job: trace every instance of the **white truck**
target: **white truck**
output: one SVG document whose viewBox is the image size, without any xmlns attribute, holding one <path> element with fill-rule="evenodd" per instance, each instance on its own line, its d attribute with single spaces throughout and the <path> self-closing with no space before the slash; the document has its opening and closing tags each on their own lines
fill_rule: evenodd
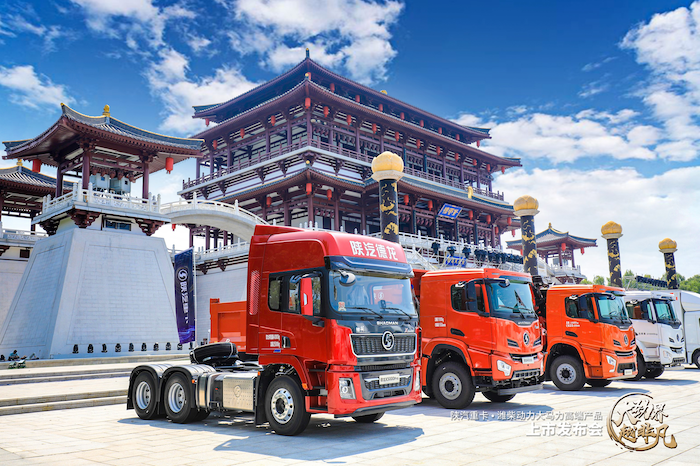
<svg viewBox="0 0 700 466">
<path fill-rule="evenodd" d="M 693 292 L 682 290 L 668 290 L 676 299 L 677 306 L 680 310 L 680 315 L 685 333 L 685 341 L 687 361 L 694 364 L 700 369 L 700 294 Z"/>
<path fill-rule="evenodd" d="M 682 323 L 679 316 L 680 312 L 674 295 L 667 291 L 645 291 L 627 290 L 624 297 L 629 315 L 632 321 L 636 337 L 638 374 L 631 380 L 638 380 L 642 377 L 651 378 L 657 378 L 669 367 L 679 367 L 686 362 L 685 337 Z"/>
</svg>

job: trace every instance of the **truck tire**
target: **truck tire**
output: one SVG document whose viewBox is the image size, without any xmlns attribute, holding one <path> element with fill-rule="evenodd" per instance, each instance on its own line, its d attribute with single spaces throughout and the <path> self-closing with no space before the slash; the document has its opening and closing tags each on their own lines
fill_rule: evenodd
<svg viewBox="0 0 700 466">
<path fill-rule="evenodd" d="M 271 427 L 277 434 L 291 436 L 299 434 L 308 426 L 310 419 L 310 415 L 305 408 L 305 400 L 299 384 L 295 380 L 288 376 L 279 376 L 272 381 L 266 390 L 264 405 L 266 416 Z"/>
<path fill-rule="evenodd" d="M 637 381 L 638 381 L 645 375 L 646 371 L 646 364 L 643 357 L 640 352 L 637 352 L 636 361 L 638 373 L 633 377 L 626 380 Z"/>
<path fill-rule="evenodd" d="M 361 416 L 353 416 L 353 418 L 356 422 L 361 423 L 372 423 L 377 421 L 383 417 L 384 413 L 382 412 L 383 413 L 379 413 Z"/>
<path fill-rule="evenodd" d="M 552 363 L 551 372 L 551 379 L 558 388 L 563 391 L 577 391 L 584 387 L 586 379 L 582 363 L 578 358 L 567 355 L 558 356 Z"/>
<path fill-rule="evenodd" d="M 132 399 L 135 410 L 140 419 L 149 420 L 156 418 L 158 414 L 156 395 L 157 392 L 155 382 L 151 374 L 145 371 L 138 374 L 132 386 Z"/>
<path fill-rule="evenodd" d="M 164 392 L 164 406 L 168 419 L 176 423 L 185 424 L 194 421 L 198 413 L 198 410 L 191 394 L 190 387 L 191 383 L 184 374 L 178 372 L 169 377 L 165 385 Z"/>
<path fill-rule="evenodd" d="M 202 421 L 206 419 L 210 414 L 210 412 L 206 410 L 199 410 L 197 413 L 197 414 L 194 419 L 194 422 Z"/>
<path fill-rule="evenodd" d="M 509 401 L 514 398 L 515 394 L 505 395 L 500 395 L 494 391 L 486 391 L 482 393 L 485 398 L 492 402 L 497 403 L 503 403 Z"/>
<path fill-rule="evenodd" d="M 587 382 L 591 387 L 595 387 L 600 388 L 605 387 L 611 384 L 612 381 L 607 379 L 588 379 Z"/>
<path fill-rule="evenodd" d="M 647 369 L 644 375 L 645 378 L 650 379 L 654 379 L 660 376 L 664 373 L 664 368 L 662 367 L 656 367 L 658 368 Z"/>
<path fill-rule="evenodd" d="M 696 350 L 693 355 L 692 357 L 692 361 L 696 366 L 699 370 L 700 368 L 700 350 Z"/>
<path fill-rule="evenodd" d="M 436 400 L 445 408 L 452 409 L 462 409 L 468 406 L 472 402 L 475 395 L 475 389 L 468 368 L 462 364 L 454 362 L 445 362 L 438 367 L 433 374 L 432 383 L 432 390 Z"/>
</svg>

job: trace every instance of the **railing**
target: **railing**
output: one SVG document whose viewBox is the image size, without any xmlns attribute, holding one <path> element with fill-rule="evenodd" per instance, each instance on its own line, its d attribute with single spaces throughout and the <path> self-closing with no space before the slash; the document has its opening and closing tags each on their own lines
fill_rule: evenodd
<svg viewBox="0 0 700 466">
<path fill-rule="evenodd" d="M 201 248 L 195 252 L 195 262 L 199 263 L 212 260 L 216 260 L 225 257 L 244 255 L 248 254 L 251 245 L 246 241 L 238 241 L 238 242 L 207 250 Z"/>
<path fill-rule="evenodd" d="M 107 207 L 119 210 L 133 212 L 142 212 L 160 214 L 160 195 L 146 199 L 135 197 L 128 195 L 121 195 L 104 191 L 98 191 L 94 190 L 90 182 L 87 189 L 80 189 L 77 184 L 73 184 L 73 190 L 69 193 L 59 197 L 52 199 L 50 195 L 43 198 L 42 205 L 42 212 L 39 217 L 46 217 L 73 206 L 84 206 Z"/>
<path fill-rule="evenodd" d="M 201 210 L 211 212 L 219 212 L 248 218 L 255 223 L 262 224 L 269 224 L 264 219 L 246 210 L 239 207 L 237 199 L 233 205 L 215 201 L 199 200 L 195 195 L 192 200 L 186 200 L 182 199 L 178 201 L 161 205 L 160 213 L 164 215 L 171 215 L 177 212 L 192 210 Z"/>
<path fill-rule="evenodd" d="M 40 239 L 49 236 L 43 232 L 27 231 L 23 230 L 7 229 L 2 228 L 0 223 L 0 240 L 22 241 L 27 242 L 35 242 Z"/>
<path fill-rule="evenodd" d="M 257 164 L 305 147 L 312 147 L 352 158 L 370 164 L 374 157 L 368 155 L 314 139 L 308 140 L 304 138 L 293 143 L 289 146 L 280 147 L 267 153 L 262 153 L 249 159 L 242 156 L 235 160 L 230 167 L 220 169 L 212 173 L 201 176 L 193 180 L 183 180 L 183 190 L 213 181 L 220 178 Z M 464 190 L 468 188 L 468 184 L 408 167 L 404 168 L 406 174 L 430 181 Z M 472 187 L 474 194 L 504 201 L 504 193 L 490 191 L 482 188 Z"/>
<path fill-rule="evenodd" d="M 549 266 L 555 274 L 576 275 L 581 275 L 580 266 L 572 267 L 573 266 L 564 265 L 562 266 L 554 264 Z"/>
</svg>

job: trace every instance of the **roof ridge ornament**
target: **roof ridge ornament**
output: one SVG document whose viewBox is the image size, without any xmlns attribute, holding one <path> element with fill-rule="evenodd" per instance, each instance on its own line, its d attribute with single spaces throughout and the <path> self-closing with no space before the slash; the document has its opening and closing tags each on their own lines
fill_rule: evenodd
<svg viewBox="0 0 700 466">
<path fill-rule="evenodd" d="M 103 113 L 102 115 L 106 117 L 110 117 L 110 107 L 109 105 L 105 105 L 103 109 Z"/>
<path fill-rule="evenodd" d="M 305 55 L 306 59 L 310 59 L 310 52 L 308 47 L 306 47 L 305 51 Z"/>
</svg>

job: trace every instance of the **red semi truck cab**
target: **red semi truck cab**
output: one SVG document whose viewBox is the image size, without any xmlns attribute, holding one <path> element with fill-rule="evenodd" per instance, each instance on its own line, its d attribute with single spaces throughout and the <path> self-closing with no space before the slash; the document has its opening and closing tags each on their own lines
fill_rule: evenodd
<svg viewBox="0 0 700 466">
<path fill-rule="evenodd" d="M 477 390 L 494 403 L 508 401 L 518 392 L 542 389 L 544 361 L 540 324 L 535 313 L 531 277 L 527 274 L 487 268 L 481 269 L 434 271 L 415 271 L 414 292 L 420 304 L 420 321 L 423 333 L 422 346 L 422 387 L 426 394 L 437 399 L 444 408 L 462 409 L 471 403 Z"/>
<path fill-rule="evenodd" d="M 595 387 L 603 387 L 609 384 L 612 380 L 629 378 L 637 374 L 636 359 L 636 345 L 634 331 L 623 300 L 624 289 L 598 285 L 557 285 L 541 289 L 541 296 L 538 303 L 538 313 L 543 326 L 546 357 L 546 375 L 560 390 L 580 390 L 586 383 Z"/>
<path fill-rule="evenodd" d="M 400 245 L 375 238 L 337 232 L 304 230 L 295 228 L 257 225 L 251 241 L 248 264 L 247 303 L 228 305 L 231 315 L 216 315 L 212 335 L 228 335 L 227 339 L 237 341 L 247 356 L 235 355 L 232 343 L 218 343 L 226 354 L 216 354 L 216 347 L 202 347 L 190 356 L 195 365 L 166 367 L 159 365 L 138 366 L 132 373 L 127 407 L 135 407 L 139 416 L 148 415 L 143 393 L 152 393 L 155 401 L 163 406 L 168 417 L 177 422 L 190 422 L 211 411 L 254 411 L 257 424 L 267 421 L 278 434 L 293 435 L 304 430 L 312 413 L 332 414 L 337 417 L 352 416 L 357 422 L 374 422 L 387 410 L 410 406 L 421 401 L 419 353 L 420 329 L 411 291 L 412 270 Z M 192 397 L 184 409 L 198 411 L 200 415 L 178 416 L 176 400 L 188 394 Z M 178 392 L 171 381 L 178 374 L 192 382 Z M 257 355 L 257 364 L 243 361 Z"/>
</svg>

